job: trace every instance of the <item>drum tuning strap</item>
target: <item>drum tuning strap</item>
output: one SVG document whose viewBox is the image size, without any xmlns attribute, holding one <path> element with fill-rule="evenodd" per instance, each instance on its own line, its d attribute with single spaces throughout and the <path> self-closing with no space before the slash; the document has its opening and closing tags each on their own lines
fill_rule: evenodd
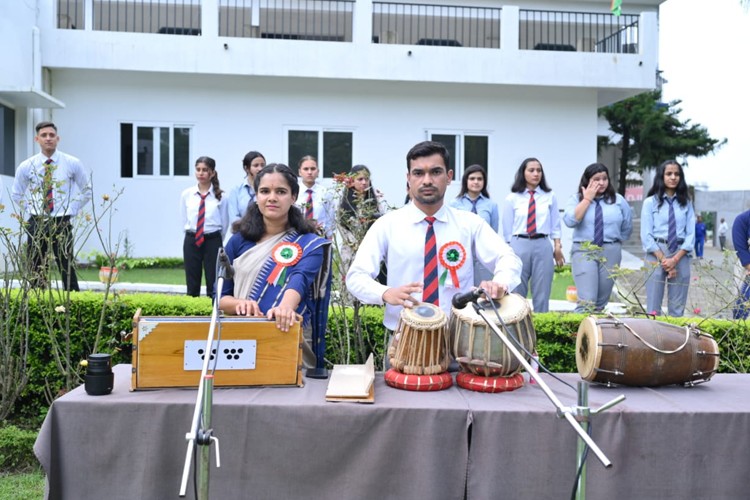
<svg viewBox="0 0 750 500">
<path fill-rule="evenodd" d="M 680 347 L 677 348 L 670 351 L 666 351 L 655 346 L 639 335 L 628 324 L 624 323 L 618 319 L 611 313 L 609 313 L 609 317 L 615 321 L 618 326 L 623 326 L 636 338 L 645 344 L 650 349 L 662 354 L 674 354 L 679 352 L 685 348 L 690 338 L 690 327 L 686 326 L 684 327 L 685 331 L 685 339 Z"/>
</svg>

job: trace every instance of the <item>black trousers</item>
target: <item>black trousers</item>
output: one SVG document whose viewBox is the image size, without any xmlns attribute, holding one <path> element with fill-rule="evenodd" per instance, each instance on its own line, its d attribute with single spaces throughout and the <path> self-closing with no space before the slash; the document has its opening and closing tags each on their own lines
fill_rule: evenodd
<svg viewBox="0 0 750 500">
<path fill-rule="evenodd" d="M 33 287 L 45 287 L 47 280 L 47 258 L 50 244 L 62 277 L 64 290 L 79 291 L 79 287 L 74 265 L 73 242 L 72 229 L 69 216 L 58 217 L 40 216 L 33 216 L 28 221 L 26 229 L 28 238 L 27 247 L 31 275 L 30 282 Z"/>
<path fill-rule="evenodd" d="M 216 263 L 219 250 L 222 246 L 221 231 L 209 233 L 204 235 L 204 242 L 199 248 L 195 244 L 195 232 L 186 232 L 183 247 L 183 252 L 187 289 L 187 296 L 199 297 L 200 291 L 202 276 L 205 272 L 206 286 L 206 295 L 213 298 L 215 296 L 214 289 L 216 278 Z"/>
</svg>

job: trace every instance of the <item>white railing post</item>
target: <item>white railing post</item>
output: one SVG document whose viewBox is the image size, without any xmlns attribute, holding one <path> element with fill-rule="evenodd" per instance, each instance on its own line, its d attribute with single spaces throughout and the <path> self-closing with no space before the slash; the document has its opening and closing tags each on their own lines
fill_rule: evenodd
<svg viewBox="0 0 750 500">
<path fill-rule="evenodd" d="M 352 41 L 356 44 L 372 44 L 373 4 L 372 0 L 357 0 L 354 2 L 352 34 Z"/>
<path fill-rule="evenodd" d="M 217 38 L 219 31 L 219 4 L 218 0 L 201 0 L 201 36 L 208 37 Z"/>
<path fill-rule="evenodd" d="M 501 14 L 501 40 L 500 49 L 504 51 L 518 51 L 519 47 L 519 26 L 520 10 L 518 6 L 506 6 L 508 5 L 502 7 Z"/>
</svg>

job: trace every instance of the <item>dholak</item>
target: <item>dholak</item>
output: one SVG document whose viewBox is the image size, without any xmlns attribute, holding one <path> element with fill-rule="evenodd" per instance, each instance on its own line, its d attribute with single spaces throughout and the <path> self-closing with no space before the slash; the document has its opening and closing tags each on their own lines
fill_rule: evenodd
<svg viewBox="0 0 750 500">
<path fill-rule="evenodd" d="M 719 354 L 718 345 L 713 337 L 700 331 L 692 325 L 682 327 L 646 318 L 602 318 L 588 317 L 580 323 L 576 343 L 576 363 L 579 374 L 585 380 L 608 384 L 618 384 L 632 386 L 657 386 L 675 384 L 693 385 L 697 382 L 708 381 L 719 368 Z"/>
<path fill-rule="evenodd" d="M 402 389 L 424 391 L 444 389 L 452 385 L 452 377 L 446 372 L 450 362 L 446 315 L 439 307 L 424 302 L 413 308 L 403 308 L 394 338 L 388 350 L 389 361 L 392 368 L 385 373 L 385 380 L 389 385 Z"/>
<path fill-rule="evenodd" d="M 449 328 L 451 335 L 452 352 L 461 369 L 456 382 L 463 388 L 485 392 L 500 392 L 515 389 L 523 385 L 523 377 L 520 373 L 522 366 L 519 361 L 476 312 L 471 304 L 461 309 L 453 308 Z M 485 303 L 485 313 L 507 336 L 517 340 L 528 352 L 534 352 L 536 344 L 536 335 L 531 318 L 531 309 L 527 301 L 518 294 L 508 294 L 495 303 L 502 321 L 500 323 L 490 305 Z M 528 360 L 529 356 L 519 349 Z"/>
</svg>

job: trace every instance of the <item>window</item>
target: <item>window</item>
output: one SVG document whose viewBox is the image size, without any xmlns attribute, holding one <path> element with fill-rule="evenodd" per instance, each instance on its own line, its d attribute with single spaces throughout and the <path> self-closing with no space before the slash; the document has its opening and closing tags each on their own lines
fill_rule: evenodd
<svg viewBox="0 0 750 500">
<path fill-rule="evenodd" d="M 15 111 L 12 109 L 0 104 L 0 163 L 2 167 L 0 174 L 11 176 L 15 176 Z"/>
<path fill-rule="evenodd" d="M 448 150 L 450 154 L 450 158 L 448 168 L 449 171 L 454 171 L 454 179 L 461 179 L 465 168 L 473 164 L 478 164 L 484 167 L 489 176 L 488 153 L 488 134 L 469 134 L 461 132 L 452 132 L 448 133 L 428 131 L 428 136 L 430 140 L 442 143 Z"/>
<path fill-rule="evenodd" d="M 352 166 L 353 132 L 349 131 L 314 129 L 301 130 L 291 128 L 288 132 L 288 164 L 293 170 L 297 169 L 300 158 L 311 154 L 317 158 L 322 177 L 331 178 L 337 173 L 344 173 L 349 171 Z"/>
<path fill-rule="evenodd" d="M 162 125 L 121 123 L 120 127 L 121 141 L 121 177 L 126 178 L 145 176 L 157 177 L 186 176 L 190 175 L 191 159 L 190 153 L 192 127 L 184 125 Z"/>
</svg>

